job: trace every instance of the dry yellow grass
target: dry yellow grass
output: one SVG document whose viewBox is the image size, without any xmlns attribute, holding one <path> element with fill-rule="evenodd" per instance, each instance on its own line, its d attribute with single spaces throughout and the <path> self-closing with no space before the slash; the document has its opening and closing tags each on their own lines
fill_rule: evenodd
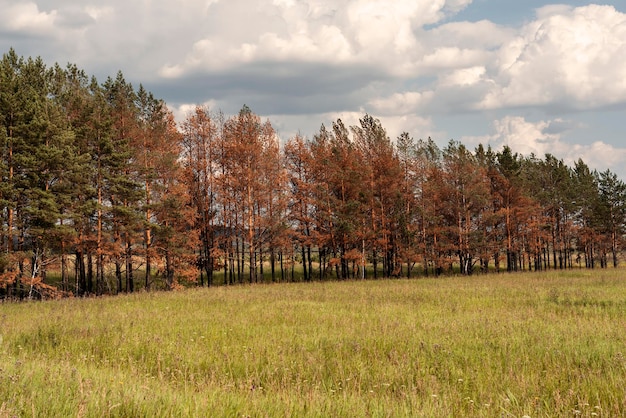
<svg viewBox="0 0 626 418">
<path fill-rule="evenodd" d="M 109 298 L 0 305 L 0 416 L 469 416 L 622 416 L 626 414 L 624 386 L 626 379 L 626 284 L 622 270 L 590 271 L 583 270 L 560 273 L 497 275 L 460 278 L 339 282 L 226 287 L 167 293 L 139 294 Z"/>
</svg>

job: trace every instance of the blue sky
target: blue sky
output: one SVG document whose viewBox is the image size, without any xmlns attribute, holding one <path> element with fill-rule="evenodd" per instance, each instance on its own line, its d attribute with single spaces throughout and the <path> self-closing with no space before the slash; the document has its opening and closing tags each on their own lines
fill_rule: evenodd
<svg viewBox="0 0 626 418">
<path fill-rule="evenodd" d="M 508 25 L 519 25 L 531 21 L 535 18 L 535 10 L 544 6 L 552 4 L 565 4 L 572 7 L 580 7 L 592 4 L 592 2 L 581 0 L 571 0 L 564 2 L 549 2 L 541 0 L 526 0 L 522 1 L 500 0 L 474 0 L 465 8 L 453 16 L 452 20 L 460 20 L 477 21 L 485 19 L 499 24 Z M 618 9 L 620 2 L 613 1 L 611 2 L 598 2 L 594 4 L 612 5 Z"/>
<path fill-rule="evenodd" d="M 132 84 L 142 83 L 157 96 L 164 99 L 180 121 L 194 105 L 206 105 L 232 115 L 245 104 L 272 122 L 284 141 L 298 132 L 311 138 L 323 123 L 327 125 L 338 118 L 353 126 L 366 112 L 380 119 L 393 140 L 404 130 L 416 138 L 431 137 L 442 147 L 452 138 L 474 148 L 479 142 L 497 149 L 506 145 L 525 155 L 550 153 L 572 165 L 579 157 L 598 170 L 610 169 L 626 179 L 626 19 L 626 6 L 623 1 L 602 2 L 570 1 L 565 4 L 535 0 L 516 1 L 504 0 L 184 0 L 173 2 L 149 0 L 84 0 L 0 0 L 0 50 L 14 49 L 22 56 L 41 56 L 48 64 L 72 62 L 102 80 L 121 70 Z"/>
</svg>

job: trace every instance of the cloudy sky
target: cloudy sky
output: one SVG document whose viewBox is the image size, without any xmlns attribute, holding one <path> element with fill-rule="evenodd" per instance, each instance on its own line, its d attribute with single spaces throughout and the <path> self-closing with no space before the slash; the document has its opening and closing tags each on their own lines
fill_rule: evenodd
<svg viewBox="0 0 626 418">
<path fill-rule="evenodd" d="M 164 1 L 144 0 L 0 0 L 0 48 L 4 53 L 12 46 L 20 56 L 41 56 L 48 64 L 72 62 L 102 81 L 120 71 L 137 87 L 139 83 L 167 102 L 180 120 L 197 103 L 234 115 L 245 104 L 272 123 L 284 140 L 298 132 L 310 138 L 321 126 L 339 118 L 353 126 L 366 112 L 380 119 L 392 140 L 405 130 L 416 139 L 430 136 L 442 147 L 455 138 L 473 149 L 479 142 L 497 149 L 504 144 L 525 155 L 550 153 L 570 164 L 580 158 L 598 170 L 610 169 L 626 180 L 626 2 L 620 0 L 605 1 L 601 4 L 570 0 L 564 5 L 541 0 L 195 0 Z"/>
</svg>

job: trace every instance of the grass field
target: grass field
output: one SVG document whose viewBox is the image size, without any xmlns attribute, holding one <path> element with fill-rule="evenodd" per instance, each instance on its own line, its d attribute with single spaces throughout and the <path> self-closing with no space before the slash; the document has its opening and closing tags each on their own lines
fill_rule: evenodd
<svg viewBox="0 0 626 418">
<path fill-rule="evenodd" d="M 226 416 L 238 417 L 327 416 L 482 416 L 487 417 L 626 416 L 626 270 L 580 271 L 428 279 L 336 282 L 223 287 L 166 293 L 143 293 L 114 297 L 0 305 L 0 417 L 25 416 L 83 417 Z"/>
</svg>

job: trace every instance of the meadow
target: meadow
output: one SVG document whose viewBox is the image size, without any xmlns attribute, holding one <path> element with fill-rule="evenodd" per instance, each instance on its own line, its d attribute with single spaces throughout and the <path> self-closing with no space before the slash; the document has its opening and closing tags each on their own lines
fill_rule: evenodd
<svg viewBox="0 0 626 418">
<path fill-rule="evenodd" d="M 280 417 L 388 417 L 418 416 L 535 417 L 572 416 L 599 417 L 626 416 L 626 289 L 625 270 L 613 269 L 459 277 L 255 285 L 193 289 L 175 292 L 139 293 L 106 298 L 0 304 L 0 417 L 28 416 L 123 417 L 171 416 Z"/>
</svg>

